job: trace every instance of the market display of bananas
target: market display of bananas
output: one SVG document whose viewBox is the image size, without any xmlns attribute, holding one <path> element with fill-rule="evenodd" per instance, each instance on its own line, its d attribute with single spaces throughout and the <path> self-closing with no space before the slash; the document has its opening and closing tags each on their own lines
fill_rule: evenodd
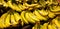
<svg viewBox="0 0 60 29">
<path fill-rule="evenodd" d="M 32 28 L 33 29 L 60 29 L 60 19 L 59 21 L 60 18 L 57 17 L 55 18 L 50 22 L 44 23 L 42 26 L 40 23 L 40 26 L 37 22 Z"/>
<path fill-rule="evenodd" d="M 0 28 L 4 28 L 3 29 L 11 26 L 15 27 L 16 26 L 20 23 L 21 26 L 24 26 L 26 24 L 33 24 L 35 25 L 31 28 L 34 29 L 60 29 L 60 4 L 58 0 L 0 0 L 0 12 L 1 10 L 0 15 Z M 6 9 L 6 13 L 5 11 Z M 1 13 L 2 13 L 2 14 L 1 15 Z M 45 21 L 45 22 L 44 23 L 44 21 Z"/>
</svg>

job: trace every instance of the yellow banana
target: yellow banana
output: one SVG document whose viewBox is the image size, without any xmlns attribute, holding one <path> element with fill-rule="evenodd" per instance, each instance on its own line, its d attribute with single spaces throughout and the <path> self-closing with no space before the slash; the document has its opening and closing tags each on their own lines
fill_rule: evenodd
<svg viewBox="0 0 60 29">
<path fill-rule="evenodd" d="M 34 29 L 40 29 L 40 25 L 41 24 L 37 23 L 31 28 Z"/>
<path fill-rule="evenodd" d="M 52 28 L 55 29 L 57 29 L 55 24 L 52 24 Z"/>
<path fill-rule="evenodd" d="M 32 28 L 33 29 L 35 29 L 34 25 Z"/>
<path fill-rule="evenodd" d="M 36 21 L 40 21 L 34 14 L 30 12 L 29 15 L 29 17 Z"/>
<path fill-rule="evenodd" d="M 0 22 L 0 28 L 2 28 L 6 27 L 4 23 L 4 20 L 1 19 Z"/>
<path fill-rule="evenodd" d="M 21 18 L 19 14 L 20 13 L 14 12 L 14 16 L 17 23 L 20 19 L 21 21 Z"/>
<path fill-rule="evenodd" d="M 11 1 L 9 1 L 7 2 L 8 6 L 14 10 L 15 10 L 15 8 L 12 4 Z"/>
<path fill-rule="evenodd" d="M 29 22 L 34 23 L 35 23 L 35 21 L 29 17 L 29 13 L 27 12 L 26 11 L 25 17 Z"/>
<path fill-rule="evenodd" d="M 50 23 L 48 26 L 48 29 L 53 29 Z"/>
<path fill-rule="evenodd" d="M 19 9 L 22 10 L 23 9 L 21 4 L 18 4 Z"/>
<path fill-rule="evenodd" d="M 9 13 L 5 13 L 1 16 L 0 21 L 0 26 L 1 28 L 6 27 L 4 23 L 4 21 L 6 18 L 8 14 Z"/>
<path fill-rule="evenodd" d="M 18 4 L 17 6 L 14 2 L 13 4 L 14 8 L 16 11 L 21 11 L 19 7 L 18 8 Z"/>
<path fill-rule="evenodd" d="M 45 23 L 45 25 L 44 23 L 40 29 L 47 29 L 48 23 Z"/>
<path fill-rule="evenodd" d="M 56 15 L 53 13 L 49 11 L 48 12 L 49 14 L 48 15 L 50 18 L 54 18 Z"/>
<path fill-rule="evenodd" d="M 24 20 L 23 22 L 22 18 L 20 14 L 21 22 L 20 20 L 22 27 L 24 24 Z"/>
<path fill-rule="evenodd" d="M 55 19 L 55 24 L 58 25 L 56 26 L 60 28 L 60 24 L 57 19 L 56 21 Z"/>
<path fill-rule="evenodd" d="M 15 20 L 15 18 L 13 14 L 11 14 L 11 25 L 14 26 L 17 24 L 18 24 Z"/>
<path fill-rule="evenodd" d="M 60 6 L 53 6 L 53 10 L 51 7 L 51 11 L 56 12 L 60 11 Z"/>
<path fill-rule="evenodd" d="M 24 25 L 24 21 L 22 19 L 21 21 L 21 25 L 23 26 Z"/>
<path fill-rule="evenodd" d="M 27 25 L 28 23 L 28 22 L 25 17 L 25 12 L 24 10 L 21 14 L 22 19 Z"/>
<path fill-rule="evenodd" d="M 39 13 L 36 9 L 33 13 L 37 16 L 38 19 L 42 20 L 46 20 L 48 19 L 44 17 L 40 14 Z"/>
<path fill-rule="evenodd" d="M 10 20 L 10 14 L 8 14 L 5 20 L 5 26 L 7 27 L 11 25 Z"/>
<path fill-rule="evenodd" d="M 46 10 L 42 10 L 44 9 L 40 10 L 39 9 L 39 13 L 44 16 L 48 15 L 48 11 Z"/>
</svg>

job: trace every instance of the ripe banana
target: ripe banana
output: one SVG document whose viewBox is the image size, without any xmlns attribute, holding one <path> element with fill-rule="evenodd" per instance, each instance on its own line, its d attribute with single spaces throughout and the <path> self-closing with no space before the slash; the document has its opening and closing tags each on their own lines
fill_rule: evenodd
<svg viewBox="0 0 60 29">
<path fill-rule="evenodd" d="M 16 11 L 21 11 L 19 7 L 18 8 L 18 4 L 17 6 L 14 2 L 13 4 L 14 8 Z"/>
<path fill-rule="evenodd" d="M 38 10 L 41 15 L 46 16 L 48 15 L 48 11 L 43 9 L 42 10 Z"/>
<path fill-rule="evenodd" d="M 60 11 L 60 6 L 52 6 L 54 7 L 50 8 L 52 12 L 56 12 Z"/>
<path fill-rule="evenodd" d="M 20 13 L 14 12 L 14 16 L 17 23 L 20 19 L 21 21 L 21 18 L 19 14 Z"/>
<path fill-rule="evenodd" d="M 48 26 L 48 29 L 53 29 L 50 23 Z"/>
<path fill-rule="evenodd" d="M 44 17 L 40 14 L 39 13 L 36 9 L 33 13 L 37 16 L 38 19 L 42 20 L 46 20 L 48 19 Z"/>
<path fill-rule="evenodd" d="M 52 24 L 52 28 L 55 29 L 57 29 L 55 24 Z"/>
<path fill-rule="evenodd" d="M 30 12 L 29 15 L 29 17 L 36 21 L 40 21 L 34 14 Z"/>
<path fill-rule="evenodd" d="M 4 21 L 6 18 L 8 14 L 9 13 L 5 13 L 1 16 L 0 21 L 0 27 L 2 28 L 6 27 L 4 23 Z"/>
<path fill-rule="evenodd" d="M 27 11 L 25 14 L 25 17 L 29 22 L 34 23 L 35 23 L 35 21 L 29 17 L 29 13 Z"/>
<path fill-rule="evenodd" d="M 18 24 L 15 19 L 14 15 L 12 13 L 11 15 L 11 25 L 14 26 L 17 24 Z"/>
<path fill-rule="evenodd" d="M 60 24 L 57 19 L 56 21 L 55 19 L 55 23 L 58 28 L 60 28 Z"/>
<path fill-rule="evenodd" d="M 47 15 L 51 18 L 54 18 L 56 15 L 50 11 L 48 11 L 49 14 Z"/>
<path fill-rule="evenodd" d="M 12 15 L 8 14 L 5 20 L 5 26 L 8 27 L 11 25 L 10 20 L 10 16 Z"/>
<path fill-rule="evenodd" d="M 15 10 L 15 8 L 12 4 L 11 1 L 9 1 L 7 2 L 8 6 L 14 10 Z"/>
<path fill-rule="evenodd" d="M 40 27 L 40 21 L 38 24 L 38 22 L 31 28 L 34 29 L 40 29 L 41 25 Z"/>
<path fill-rule="evenodd" d="M 28 22 L 25 17 L 25 11 L 23 11 L 22 13 L 21 11 L 21 16 L 23 21 L 24 21 L 25 24 L 28 24 Z"/>
<path fill-rule="evenodd" d="M 45 23 L 45 25 L 44 23 L 40 29 L 47 29 L 48 23 Z"/>
<path fill-rule="evenodd" d="M 5 27 L 4 22 L 4 20 L 0 20 L 0 28 L 4 28 Z"/>
</svg>

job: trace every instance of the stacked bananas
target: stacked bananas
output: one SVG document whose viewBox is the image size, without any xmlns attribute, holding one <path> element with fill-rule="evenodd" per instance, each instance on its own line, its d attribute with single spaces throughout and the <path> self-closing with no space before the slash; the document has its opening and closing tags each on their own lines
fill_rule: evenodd
<svg viewBox="0 0 60 29">
<path fill-rule="evenodd" d="M 58 28 L 59 29 L 60 28 L 60 22 L 59 22 L 60 20 L 59 20 L 60 19 L 59 17 L 55 17 L 60 15 L 60 3 L 57 2 L 57 0 L 0 0 L 0 4 L 3 8 L 6 7 L 6 10 L 8 8 L 10 8 L 7 12 L 3 14 L 0 18 L 0 28 L 5 28 L 10 26 L 16 26 L 17 25 L 20 23 L 23 26 L 24 24 L 29 24 L 30 22 L 31 24 L 35 24 L 36 23 L 36 25 L 32 27 L 32 29 L 57 29 Z M 43 25 L 42 24 L 40 24 L 41 22 L 39 22 L 44 20 L 44 21 L 48 21 L 48 23 L 45 23 Z M 0 9 L 4 10 L 1 7 Z M 51 19 L 52 19 L 52 20 Z M 51 20 L 51 21 L 50 20 Z M 37 22 L 37 23 L 36 22 Z"/>
<path fill-rule="evenodd" d="M 48 6 L 52 5 L 53 3 L 54 5 L 58 5 L 58 3 L 57 0 L 33 0 L 31 1 L 31 0 L 6 0 L 6 1 L 2 0 L 0 1 L 1 4 L 0 5 L 3 5 L 4 7 L 10 7 L 13 10 L 19 11 L 19 12 L 23 10 L 33 10 L 33 9 L 37 9 L 37 8 L 43 7 L 44 8 L 47 5 Z M 31 4 L 29 4 L 30 2 Z M 16 3 L 18 3 L 16 4 Z M 7 1 L 7 2 L 6 2 Z M 48 4 L 48 5 L 47 5 Z"/>
<path fill-rule="evenodd" d="M 4 24 L 0 27 L 3 28 L 1 27 L 7 27 L 11 25 L 14 26 L 18 24 L 20 22 L 21 22 L 22 27 L 25 23 L 26 24 L 32 23 L 32 24 L 37 22 L 41 20 L 47 21 L 49 18 L 54 18 L 56 15 L 48 10 L 42 10 L 44 9 L 40 10 L 34 10 L 33 12 L 29 11 L 23 11 L 20 13 L 19 13 L 15 11 L 11 12 L 12 11 L 8 11 L 8 12 L 3 14 L 0 19 L 2 22 L 0 24 Z M 6 25 L 7 26 L 5 26 L 5 25 Z M 20 21 L 19 21 L 19 20 L 20 20 Z"/>
<path fill-rule="evenodd" d="M 31 28 L 34 29 L 60 29 L 60 18 L 56 17 L 57 18 L 54 18 L 51 22 L 45 23 L 42 25 L 37 23 Z"/>
<path fill-rule="evenodd" d="M 16 26 L 14 25 L 18 24 L 18 20 L 20 20 L 21 19 L 18 13 L 16 12 L 12 13 L 8 12 L 6 13 L 5 13 L 1 16 L 0 21 L 0 28 L 5 28 L 11 26 L 9 25 Z"/>
</svg>

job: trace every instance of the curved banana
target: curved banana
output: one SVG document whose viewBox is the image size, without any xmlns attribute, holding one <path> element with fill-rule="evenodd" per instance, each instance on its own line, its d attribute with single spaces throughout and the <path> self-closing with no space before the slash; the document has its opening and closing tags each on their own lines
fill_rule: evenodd
<svg viewBox="0 0 60 29">
<path fill-rule="evenodd" d="M 28 24 L 28 22 L 25 17 L 25 11 L 23 11 L 22 13 L 21 11 L 21 16 L 23 21 L 24 21 L 25 24 Z"/>
<path fill-rule="evenodd" d="M 56 21 L 55 19 L 55 23 L 58 28 L 60 28 L 60 24 L 57 19 Z"/>
<path fill-rule="evenodd" d="M 9 1 L 7 2 L 8 6 L 14 10 L 15 10 L 15 8 L 12 4 L 11 1 Z"/>
<path fill-rule="evenodd" d="M 50 8 L 52 12 L 56 12 L 60 11 L 60 6 L 52 6 L 54 7 Z"/>
<path fill-rule="evenodd" d="M 41 9 L 43 10 L 38 10 L 41 15 L 46 16 L 48 15 L 48 11 L 46 10 L 45 10 Z"/>
<path fill-rule="evenodd" d="M 6 27 L 4 23 L 4 21 L 6 18 L 8 14 L 9 13 L 5 13 L 1 16 L 0 21 L 0 28 L 2 28 Z"/>
<path fill-rule="evenodd" d="M 37 16 L 38 19 L 42 20 L 46 20 L 48 19 L 44 17 L 40 14 L 39 13 L 36 9 L 33 13 Z"/>
<path fill-rule="evenodd" d="M 56 15 L 50 11 L 48 11 L 49 14 L 47 15 L 51 18 L 54 18 Z"/>
<path fill-rule="evenodd" d="M 15 19 L 14 15 L 12 13 L 11 15 L 11 25 L 14 26 L 17 24 L 18 24 Z"/>
<path fill-rule="evenodd" d="M 34 23 L 35 23 L 35 21 L 29 17 L 29 13 L 27 12 L 26 11 L 25 17 L 29 22 Z"/>
<path fill-rule="evenodd" d="M 47 29 L 48 23 L 45 23 L 45 25 L 44 23 L 40 29 Z"/>
<path fill-rule="evenodd" d="M 34 14 L 30 12 L 29 15 L 29 17 L 36 21 L 40 21 Z"/>
<path fill-rule="evenodd" d="M 18 8 L 18 4 L 17 6 L 14 2 L 13 4 L 14 8 L 16 11 L 21 11 L 19 7 Z"/>
<path fill-rule="evenodd" d="M 19 14 L 20 13 L 14 12 L 14 16 L 17 23 L 20 19 L 21 21 L 21 18 Z"/>
<path fill-rule="evenodd" d="M 48 26 L 48 29 L 53 29 L 50 23 Z"/>
<path fill-rule="evenodd" d="M 40 29 L 41 25 L 40 27 L 40 22 L 38 22 L 31 28 L 34 29 Z"/>
<path fill-rule="evenodd" d="M 5 22 L 5 26 L 8 27 L 11 25 L 10 20 L 10 16 L 12 15 L 8 14 L 4 22 Z"/>
<path fill-rule="evenodd" d="M 52 28 L 55 29 L 57 29 L 55 24 L 52 24 Z"/>
</svg>

